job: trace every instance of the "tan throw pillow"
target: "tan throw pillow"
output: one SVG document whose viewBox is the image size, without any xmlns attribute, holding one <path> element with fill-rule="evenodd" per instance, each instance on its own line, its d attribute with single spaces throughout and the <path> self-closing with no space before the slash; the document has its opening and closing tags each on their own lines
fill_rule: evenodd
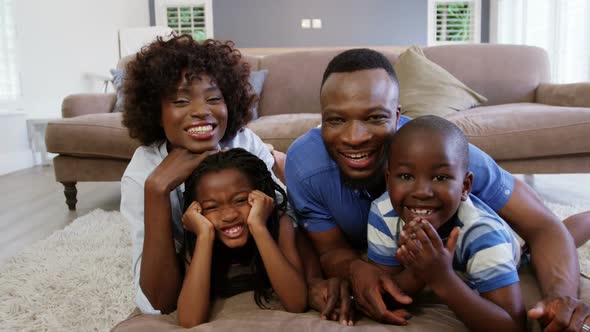
<svg viewBox="0 0 590 332">
<path fill-rule="evenodd" d="M 466 86 L 443 68 L 426 58 L 421 48 L 417 46 L 412 46 L 404 52 L 394 66 L 400 85 L 400 96 L 401 114 L 414 118 L 425 115 L 435 115 L 444 117 L 478 105 L 487 101 L 487 99 Z"/>
</svg>

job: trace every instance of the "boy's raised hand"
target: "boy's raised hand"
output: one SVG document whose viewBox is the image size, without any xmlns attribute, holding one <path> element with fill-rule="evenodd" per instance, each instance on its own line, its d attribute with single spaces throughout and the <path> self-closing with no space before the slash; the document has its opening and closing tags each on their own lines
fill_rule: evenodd
<svg viewBox="0 0 590 332">
<path fill-rule="evenodd" d="M 410 226 L 404 230 L 406 237 L 410 239 L 405 241 L 398 250 L 398 255 L 400 262 L 410 269 L 419 278 L 428 284 L 439 279 L 441 273 L 454 273 L 452 266 L 454 252 L 458 237 L 459 231 L 458 226 L 453 229 L 445 246 L 432 225 L 427 220 L 421 220 L 417 222 L 410 223 Z"/>
<path fill-rule="evenodd" d="M 205 235 L 206 236 L 214 236 L 215 229 L 213 225 L 206 217 L 202 215 L 202 208 L 198 202 L 194 201 L 189 207 L 183 215 L 181 219 L 182 219 L 183 227 L 187 230 L 195 233 L 197 237 Z"/>
<path fill-rule="evenodd" d="M 400 248 L 409 241 L 411 240 L 409 236 L 411 236 L 415 237 L 415 234 L 413 230 L 413 229 L 417 223 L 418 225 L 421 221 L 420 217 L 416 217 L 409 222 L 404 223 L 403 227 L 398 240 L 398 248 Z"/>
<path fill-rule="evenodd" d="M 249 227 L 260 226 L 266 227 L 267 221 L 274 207 L 274 200 L 270 197 L 262 192 L 258 190 L 253 190 L 248 197 L 248 202 L 252 207 L 249 214 L 247 221 Z"/>
</svg>

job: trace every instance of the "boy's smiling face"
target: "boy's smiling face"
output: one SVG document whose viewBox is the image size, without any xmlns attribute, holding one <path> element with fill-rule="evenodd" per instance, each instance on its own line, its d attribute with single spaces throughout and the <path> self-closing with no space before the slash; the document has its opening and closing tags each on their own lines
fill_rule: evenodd
<svg viewBox="0 0 590 332">
<path fill-rule="evenodd" d="M 452 218 L 458 209 L 460 202 L 466 199 L 471 188 L 472 176 L 466 169 L 465 160 L 452 145 L 450 140 L 442 134 L 423 129 L 407 132 L 391 146 L 389 162 L 387 173 L 387 185 L 390 199 L 395 210 L 404 221 L 408 222 L 416 218 L 426 219 L 437 229 L 443 224 Z"/>
<path fill-rule="evenodd" d="M 203 74 L 196 76 L 189 82 L 183 70 L 181 80 L 175 93 L 168 97 L 164 97 L 161 102 L 161 124 L 171 147 L 181 147 L 195 153 L 199 153 L 215 149 L 225 133 L 227 127 L 228 113 L 226 104 L 222 93 L 210 76 Z"/>
</svg>

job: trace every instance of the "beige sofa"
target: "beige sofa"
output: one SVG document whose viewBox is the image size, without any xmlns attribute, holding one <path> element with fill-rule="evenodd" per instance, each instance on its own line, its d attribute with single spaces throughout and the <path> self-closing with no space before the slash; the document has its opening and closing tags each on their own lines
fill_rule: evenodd
<svg viewBox="0 0 590 332">
<path fill-rule="evenodd" d="M 471 141 L 492 156 L 501 166 L 514 173 L 534 174 L 539 173 L 590 173 L 590 111 L 590 82 L 565 85 L 549 84 L 549 67 L 547 55 L 542 49 L 524 46 L 476 44 L 472 45 L 426 47 L 423 51 L 427 57 L 444 68 L 468 86 L 488 98 L 488 102 L 484 105 L 457 113 L 449 118 L 463 129 Z M 63 119 L 50 122 L 46 132 L 47 151 L 59 154 L 54 160 L 56 180 L 64 184 L 67 204 L 71 210 L 76 208 L 76 181 L 119 181 L 138 143 L 128 137 L 126 129 L 121 125 L 121 113 L 113 113 L 115 94 L 79 94 L 65 97 L 62 107 Z M 320 123 L 319 88 L 323 71 L 330 59 L 342 50 L 288 51 L 264 56 L 245 55 L 253 70 L 268 69 L 258 108 L 260 118 L 248 124 L 263 140 L 274 145 L 279 150 L 285 151 L 295 138 Z M 382 51 L 394 64 L 398 57 L 398 53 L 387 50 Z"/>
</svg>

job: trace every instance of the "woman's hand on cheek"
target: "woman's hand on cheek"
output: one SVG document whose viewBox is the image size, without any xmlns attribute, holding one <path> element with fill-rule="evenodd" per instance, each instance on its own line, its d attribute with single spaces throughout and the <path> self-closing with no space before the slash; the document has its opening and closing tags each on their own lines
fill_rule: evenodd
<svg viewBox="0 0 590 332">
<path fill-rule="evenodd" d="M 210 150 L 197 154 L 183 148 L 173 148 L 160 164 L 156 168 L 148 178 L 147 181 L 153 182 L 162 191 L 169 193 L 186 180 L 189 176 L 206 157 L 218 152 L 218 150 Z"/>
<path fill-rule="evenodd" d="M 253 190 L 248 197 L 248 203 L 251 207 L 247 222 L 250 228 L 261 226 L 266 228 L 266 224 L 269 217 L 274 207 L 274 200 L 262 192 L 258 190 Z"/>
<path fill-rule="evenodd" d="M 195 201 L 191 204 L 182 217 L 183 227 L 187 230 L 192 232 L 196 234 L 197 238 L 204 236 L 209 236 L 213 237 L 215 233 L 215 229 L 213 225 L 202 213 L 202 208 L 199 203 Z"/>
</svg>

